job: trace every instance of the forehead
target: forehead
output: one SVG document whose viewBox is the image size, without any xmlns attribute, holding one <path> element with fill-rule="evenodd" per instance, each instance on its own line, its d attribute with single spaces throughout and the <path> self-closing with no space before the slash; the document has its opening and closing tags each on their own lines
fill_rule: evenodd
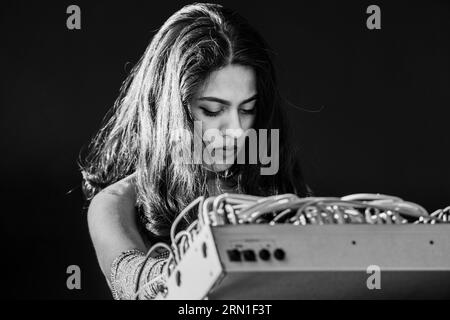
<svg viewBox="0 0 450 320">
<path fill-rule="evenodd" d="M 205 81 L 198 93 L 198 97 L 213 96 L 231 101 L 238 100 L 244 100 L 256 93 L 256 76 L 253 68 L 239 65 L 229 65 L 211 73 Z"/>
</svg>

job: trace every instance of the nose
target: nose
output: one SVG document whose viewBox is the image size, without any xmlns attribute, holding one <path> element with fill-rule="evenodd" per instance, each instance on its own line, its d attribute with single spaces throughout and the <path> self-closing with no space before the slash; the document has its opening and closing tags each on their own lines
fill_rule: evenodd
<svg viewBox="0 0 450 320">
<path fill-rule="evenodd" d="M 241 121 L 238 110 L 231 110 L 228 115 L 224 124 L 223 123 L 222 133 L 226 139 L 226 144 L 229 145 L 242 136 L 243 132 L 244 132 L 242 126 Z M 227 141 L 230 140 L 232 141 Z"/>
</svg>

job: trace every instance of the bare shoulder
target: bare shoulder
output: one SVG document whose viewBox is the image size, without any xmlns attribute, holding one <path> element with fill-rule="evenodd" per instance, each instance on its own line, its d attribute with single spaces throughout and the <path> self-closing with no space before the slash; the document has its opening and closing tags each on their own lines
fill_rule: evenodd
<svg viewBox="0 0 450 320">
<path fill-rule="evenodd" d="M 104 274 L 108 276 L 113 260 L 123 252 L 132 249 L 146 250 L 146 245 L 139 231 L 137 221 L 135 184 L 132 176 L 128 176 L 104 189 L 95 196 L 90 203 L 87 216 L 89 232 L 95 248 L 100 265 Z"/>
<path fill-rule="evenodd" d="M 120 212 L 123 214 L 133 212 L 136 201 L 135 178 L 134 174 L 133 174 L 107 187 L 98 193 L 91 201 L 88 212 L 88 217 L 103 215 L 105 214 L 110 215 Z"/>
<path fill-rule="evenodd" d="M 102 196 L 106 195 L 111 196 L 115 196 L 121 198 L 128 198 L 132 200 L 136 198 L 136 194 L 135 189 L 136 188 L 135 181 L 135 174 L 132 174 L 114 183 L 100 191 L 98 195 Z"/>
</svg>

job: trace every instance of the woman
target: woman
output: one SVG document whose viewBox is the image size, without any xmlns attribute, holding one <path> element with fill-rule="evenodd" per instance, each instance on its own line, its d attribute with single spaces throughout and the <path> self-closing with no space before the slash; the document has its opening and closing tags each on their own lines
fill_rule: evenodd
<svg viewBox="0 0 450 320">
<path fill-rule="evenodd" d="M 88 213 L 89 229 L 101 268 L 116 299 L 132 299 L 140 268 L 143 264 L 145 253 L 154 242 L 169 242 L 169 230 L 176 216 L 199 195 L 210 196 L 224 192 L 243 193 L 262 196 L 294 192 L 300 196 L 308 195 L 294 151 L 288 140 L 269 48 L 257 32 L 239 14 L 215 4 L 192 4 L 184 7 L 169 18 L 157 33 L 123 85 L 120 95 L 105 124 L 91 143 L 89 153 L 80 166 L 83 174 L 83 188 L 86 198 L 90 203 Z M 279 168 L 275 174 L 261 175 L 262 164 L 259 157 L 255 163 L 235 161 L 239 153 L 250 148 L 245 141 L 246 133 L 252 129 L 279 129 L 278 149 L 279 155 Z M 144 268 L 142 284 L 159 275 L 168 253 L 160 252 L 159 256 L 154 256 Z M 192 148 L 198 135 L 202 137 L 203 147 L 208 143 L 209 148 L 200 162 L 192 161 Z M 139 297 L 152 299 L 156 294 L 157 282 Z M 220 132 L 222 139 L 208 140 L 208 130 Z M 216 152 L 224 152 L 224 161 L 217 161 Z M 184 223 L 185 227 L 196 218 L 193 214 Z"/>
</svg>

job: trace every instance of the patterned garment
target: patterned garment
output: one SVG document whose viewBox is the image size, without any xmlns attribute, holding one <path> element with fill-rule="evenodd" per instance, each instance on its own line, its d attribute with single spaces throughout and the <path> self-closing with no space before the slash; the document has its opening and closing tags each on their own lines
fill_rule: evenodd
<svg viewBox="0 0 450 320">
<path fill-rule="evenodd" d="M 137 249 L 133 249 L 122 253 L 112 263 L 110 279 L 110 286 L 114 300 L 127 300 L 134 299 L 138 275 L 145 260 L 145 253 Z M 143 289 L 139 295 L 139 299 L 148 300 L 154 299 L 158 293 L 160 285 L 164 285 L 167 280 L 167 276 L 163 272 L 163 267 L 167 260 L 169 255 L 168 251 L 154 258 L 152 257 L 148 259 L 141 276 L 139 288 L 147 287 Z M 163 275 L 161 279 L 156 281 L 150 285 L 145 285 L 150 281 L 161 275 Z"/>
</svg>

